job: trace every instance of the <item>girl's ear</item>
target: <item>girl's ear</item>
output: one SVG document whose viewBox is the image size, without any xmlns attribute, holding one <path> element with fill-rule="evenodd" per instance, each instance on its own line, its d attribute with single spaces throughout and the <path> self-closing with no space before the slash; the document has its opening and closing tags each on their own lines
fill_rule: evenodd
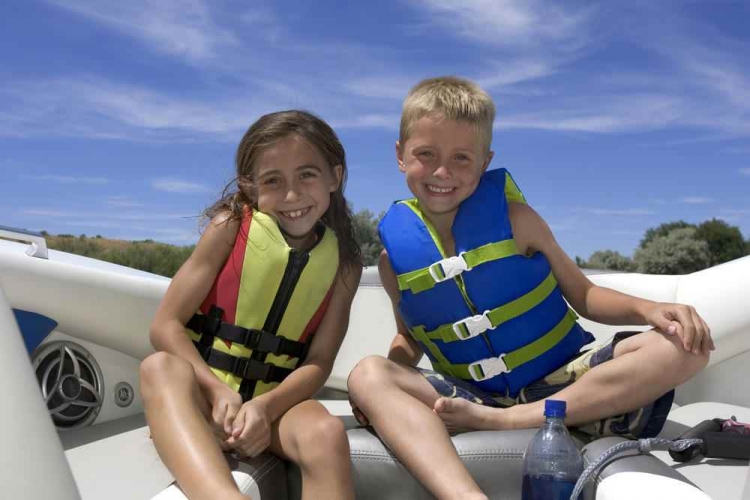
<svg viewBox="0 0 750 500">
<path fill-rule="evenodd" d="M 333 176 L 330 187 L 330 192 L 334 192 L 339 189 L 339 187 L 341 184 L 343 172 L 343 167 L 340 163 L 339 165 L 332 166 Z"/>
</svg>

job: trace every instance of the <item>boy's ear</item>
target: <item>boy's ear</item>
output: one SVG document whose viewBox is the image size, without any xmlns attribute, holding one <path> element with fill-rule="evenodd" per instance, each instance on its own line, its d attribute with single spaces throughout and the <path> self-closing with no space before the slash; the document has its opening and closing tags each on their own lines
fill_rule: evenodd
<svg viewBox="0 0 750 500">
<path fill-rule="evenodd" d="M 396 149 L 396 154 L 398 165 L 398 167 L 401 172 L 405 172 L 405 168 L 403 156 L 403 152 L 400 143 L 400 141 L 396 141 L 395 145 Z"/>
<path fill-rule="evenodd" d="M 338 189 L 341 184 L 343 172 L 343 166 L 339 164 L 332 167 L 333 174 L 333 178 L 330 187 L 330 192 L 334 192 Z"/>
<path fill-rule="evenodd" d="M 482 173 L 486 172 L 486 171 L 490 164 L 494 156 L 494 152 L 492 151 L 488 151 L 486 158 L 482 167 Z"/>
</svg>

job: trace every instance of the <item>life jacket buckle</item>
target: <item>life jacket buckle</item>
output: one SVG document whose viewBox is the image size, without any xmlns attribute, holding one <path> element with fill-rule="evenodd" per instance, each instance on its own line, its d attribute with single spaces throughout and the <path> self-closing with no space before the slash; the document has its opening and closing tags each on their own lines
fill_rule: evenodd
<svg viewBox="0 0 750 500">
<path fill-rule="evenodd" d="M 452 328 L 458 339 L 465 340 L 478 336 L 488 330 L 494 328 L 487 315 L 489 311 L 486 311 L 482 314 L 465 318 L 453 324 Z"/>
<path fill-rule="evenodd" d="M 442 282 L 452 278 L 465 271 L 471 270 L 464 258 L 464 252 L 460 252 L 459 255 L 446 258 L 439 261 L 429 266 L 429 273 L 436 283 Z M 442 273 L 442 276 L 438 273 Z"/>
<path fill-rule="evenodd" d="M 471 376 L 475 381 L 479 382 L 493 378 L 503 373 L 510 372 L 503 358 L 506 354 L 503 354 L 498 357 L 488 358 L 469 364 L 468 370 Z"/>
</svg>

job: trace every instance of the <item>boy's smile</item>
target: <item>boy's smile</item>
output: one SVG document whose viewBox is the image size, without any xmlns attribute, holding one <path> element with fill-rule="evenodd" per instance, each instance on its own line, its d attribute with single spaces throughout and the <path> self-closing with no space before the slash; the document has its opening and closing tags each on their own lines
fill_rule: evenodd
<svg viewBox="0 0 750 500">
<path fill-rule="evenodd" d="M 330 194 L 337 189 L 340 181 L 341 166 L 329 167 L 320 152 L 306 140 L 296 135 L 291 135 L 268 147 L 259 155 L 254 177 L 258 195 L 258 209 L 263 212 L 276 218 L 287 241 L 291 246 L 299 248 L 308 245 L 314 237 L 313 228 L 328 209 L 330 202 Z"/>
<path fill-rule="evenodd" d="M 433 224 L 450 226 L 460 203 L 473 193 L 477 186 L 492 157 L 492 153 L 486 151 L 480 140 L 476 128 L 468 122 L 445 119 L 439 116 L 429 115 L 414 122 L 408 138 L 404 144 L 397 143 L 397 154 L 399 169 L 406 174 L 407 185 L 418 200 L 421 208 L 430 219 Z"/>
</svg>

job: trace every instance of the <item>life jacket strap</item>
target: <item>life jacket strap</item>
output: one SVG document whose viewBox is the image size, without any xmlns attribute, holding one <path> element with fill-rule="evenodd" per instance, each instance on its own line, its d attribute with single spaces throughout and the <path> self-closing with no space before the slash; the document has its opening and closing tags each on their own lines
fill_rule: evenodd
<svg viewBox="0 0 750 500">
<path fill-rule="evenodd" d="M 249 329 L 222 321 L 210 314 L 204 315 L 195 314 L 186 326 L 197 333 L 202 334 L 200 342 L 206 337 L 210 337 L 209 348 L 214 337 L 242 345 L 255 351 L 277 355 L 285 355 L 296 358 L 302 358 L 307 352 L 307 343 L 292 340 L 257 329 Z"/>
<path fill-rule="evenodd" d="M 452 364 L 450 370 L 454 376 L 467 380 L 483 381 L 511 371 L 516 368 L 542 355 L 551 349 L 569 333 L 576 323 L 577 316 L 570 308 L 561 321 L 547 333 L 535 341 L 509 353 L 494 357 L 484 359 L 468 364 Z"/>
<path fill-rule="evenodd" d="M 398 275 L 397 279 L 400 291 L 409 290 L 415 294 L 432 288 L 438 283 L 452 278 L 481 264 L 518 254 L 515 242 L 512 238 L 498 242 L 490 243 L 474 249 L 461 253 L 457 256 L 449 257 L 434 263 L 427 267 Z"/>
<path fill-rule="evenodd" d="M 207 364 L 214 368 L 228 372 L 244 379 L 261 381 L 265 383 L 281 382 L 294 370 L 281 367 L 249 358 L 242 358 L 211 348 L 206 360 Z"/>
<path fill-rule="evenodd" d="M 514 300 L 494 309 L 486 311 L 482 314 L 465 318 L 457 322 L 442 325 L 434 330 L 426 331 L 423 325 L 417 326 L 412 330 L 418 330 L 431 340 L 440 340 L 446 343 L 473 338 L 510 320 L 526 313 L 544 301 L 555 289 L 557 282 L 551 271 L 544 280 L 531 291 Z"/>
</svg>

